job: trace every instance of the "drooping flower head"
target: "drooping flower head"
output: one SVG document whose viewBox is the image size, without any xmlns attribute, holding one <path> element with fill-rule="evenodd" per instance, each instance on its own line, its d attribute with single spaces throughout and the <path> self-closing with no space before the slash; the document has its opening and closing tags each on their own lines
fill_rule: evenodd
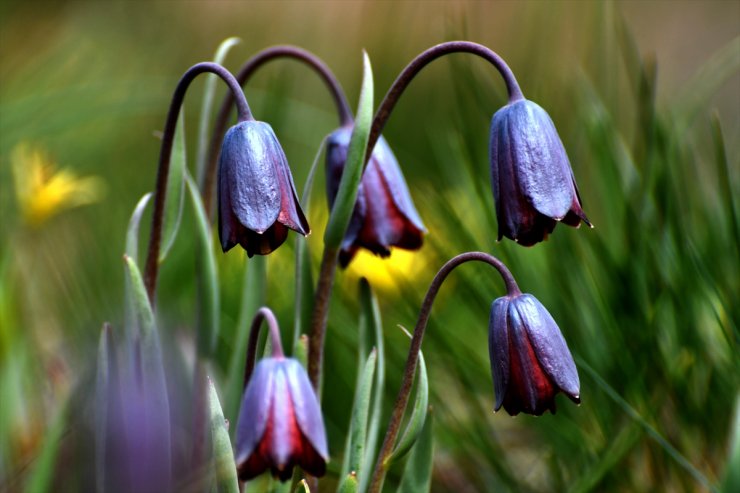
<svg viewBox="0 0 740 493">
<path fill-rule="evenodd" d="M 256 366 L 243 397 L 237 426 L 235 458 L 239 477 L 243 482 L 255 477 L 268 469 L 283 482 L 289 480 L 292 476 L 294 466 L 299 466 L 309 474 L 319 477 L 325 474 L 328 457 L 327 440 L 319 403 L 304 369 L 297 360 L 280 356 L 263 358 Z"/>
<path fill-rule="evenodd" d="M 284 153 L 270 125 L 263 122 L 248 120 L 231 127 L 224 137 L 219 165 L 219 195 L 218 199 L 219 221 L 219 230 L 222 248 L 225 253 L 238 243 L 247 251 L 248 256 L 269 254 L 284 242 L 290 229 L 304 235 L 308 234 L 310 229 L 298 201 L 291 173 Z"/>
<path fill-rule="evenodd" d="M 530 246 L 544 240 L 560 221 L 570 226 L 579 227 L 581 221 L 591 225 L 581 207 L 579 194 L 566 152 L 550 117 L 538 104 L 525 99 L 519 99 L 508 104 L 496 112 L 492 120 L 490 147 L 492 186 L 498 224 L 498 240 L 505 236 L 525 246 Z"/>
<path fill-rule="evenodd" d="M 414 206 L 407 186 L 397 161 L 386 141 L 381 136 L 378 141 L 367 164 L 359 187 L 355 206 L 346 235 L 342 242 L 340 253 L 340 264 L 345 268 L 360 248 L 364 248 L 382 257 L 389 257 L 391 246 L 414 251 L 421 247 L 426 229 Z M 327 142 L 326 160 L 327 194 L 331 208 L 338 191 L 347 156 L 352 130 L 352 126 L 346 126 L 337 130 L 330 135 Z"/>
<path fill-rule="evenodd" d="M 496 398 L 495 411 L 502 406 L 512 416 L 522 412 L 539 416 L 548 410 L 555 413 L 555 395 L 561 391 L 576 403 L 580 402 L 579 379 L 573 358 L 557 325 L 545 307 L 531 294 L 515 294 L 496 299 L 492 305 L 489 326 L 489 351 Z"/>
</svg>

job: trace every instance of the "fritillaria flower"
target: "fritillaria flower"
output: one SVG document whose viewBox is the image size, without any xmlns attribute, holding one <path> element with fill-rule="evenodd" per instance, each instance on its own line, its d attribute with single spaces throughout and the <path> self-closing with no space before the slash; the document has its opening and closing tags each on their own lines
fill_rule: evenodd
<svg viewBox="0 0 740 493">
<path fill-rule="evenodd" d="M 240 480 L 245 481 L 255 477 L 268 469 L 283 482 L 292 478 L 293 466 L 299 466 L 312 476 L 321 476 L 325 474 L 328 457 L 326 434 L 318 401 L 304 369 L 297 360 L 281 356 L 262 358 L 257 365 L 250 379 L 243 398 L 237 426 L 235 459 Z"/>
<path fill-rule="evenodd" d="M 512 416 L 521 412 L 541 416 L 547 409 L 555 413 L 555 395 L 562 390 L 572 401 L 579 403 L 579 379 L 573 359 L 559 328 L 547 310 L 536 298 L 529 294 L 515 294 L 496 299 L 492 305 L 489 326 L 489 348 L 496 400 L 495 411 L 499 410 L 501 406 Z"/>
<path fill-rule="evenodd" d="M 382 257 L 389 256 L 391 247 L 413 250 L 421 247 L 426 230 L 414 206 L 407 186 L 397 161 L 386 141 L 380 137 L 366 166 L 358 191 L 356 202 L 347 232 L 342 242 L 339 259 L 342 266 L 346 267 L 360 248 L 364 248 Z M 328 139 L 326 157 L 327 194 L 331 208 L 337 194 L 346 159 L 352 131 L 352 126 L 345 126 L 332 133 Z"/>
<path fill-rule="evenodd" d="M 499 231 L 498 238 L 507 237 L 525 246 L 530 246 L 544 240 L 560 221 L 570 226 L 579 227 L 581 220 L 591 225 L 581 207 L 579 194 L 566 152 L 550 117 L 538 104 L 525 99 L 519 99 L 508 104 L 496 112 L 492 120 L 490 147 L 492 185 Z"/>
<path fill-rule="evenodd" d="M 284 153 L 270 125 L 263 122 L 248 120 L 231 127 L 224 137 L 219 166 L 219 229 L 222 248 L 224 253 L 239 243 L 247 252 L 248 256 L 269 254 L 284 242 L 290 229 L 304 235 L 308 234 L 310 229 L 298 201 L 291 173 Z"/>
</svg>

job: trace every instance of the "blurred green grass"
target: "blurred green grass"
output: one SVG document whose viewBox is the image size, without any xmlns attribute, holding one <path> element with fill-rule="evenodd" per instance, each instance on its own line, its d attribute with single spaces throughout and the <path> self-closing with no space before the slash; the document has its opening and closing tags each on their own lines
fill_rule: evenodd
<svg viewBox="0 0 740 493">
<path fill-rule="evenodd" d="M 435 410 L 436 452 L 433 491 L 705 491 L 706 487 L 646 430 L 653 428 L 714 486 L 725 472 L 740 374 L 738 343 L 740 276 L 738 206 L 740 125 L 738 4 L 729 2 L 682 3 L 683 15 L 668 3 L 647 4 L 564 2 L 447 3 L 293 2 L 122 2 L 2 3 L 0 12 L 0 380 L 0 484 L 14 491 L 25 483 L 49 431 L 68 396 L 89 379 L 102 320 L 119 327 L 123 318 L 123 245 L 127 220 L 138 198 L 153 187 L 160 129 L 178 76 L 193 63 L 210 58 L 219 41 L 234 34 L 243 40 L 226 61 L 231 70 L 258 50 L 276 43 L 296 43 L 326 59 L 355 103 L 361 75 L 360 49 L 367 49 L 373 62 L 378 99 L 404 64 L 424 48 L 443 40 L 465 38 L 482 43 L 501 53 L 513 68 L 527 97 L 541 104 L 553 117 L 570 156 L 586 210 L 596 229 L 576 231 L 561 225 L 545 244 L 529 249 L 495 241 L 496 227 L 488 175 L 488 127 L 492 114 L 504 101 L 503 84 L 484 62 L 456 55 L 425 69 L 399 103 L 384 133 L 401 163 L 416 204 L 430 231 L 417 268 L 397 280 L 397 288 L 378 291 L 387 337 L 387 406 L 393 402 L 408 341 L 394 325 L 412 326 L 427 283 L 445 259 L 464 250 L 483 249 L 503 258 L 523 288 L 538 297 L 554 315 L 580 364 L 592 369 L 599 379 L 581 366 L 582 406 L 559 401 L 558 415 L 538 418 L 492 415 L 493 395 L 486 344 L 489 306 L 503 291 L 497 277 L 486 271 L 465 267 L 453 275 L 435 307 L 424 347 Z M 257 117 L 269 121 L 282 141 L 300 190 L 319 141 L 336 125 L 330 100 L 319 80 L 288 61 L 263 69 L 245 91 Z M 9 156 L 20 141 L 42 147 L 63 168 L 101 177 L 109 185 L 103 202 L 59 214 L 39 229 L 23 225 L 14 197 Z M 355 276 L 340 273 L 331 309 L 324 404 L 333 459 L 339 459 L 354 391 L 357 311 Z M 159 293 L 159 323 L 185 348 L 192 342 L 194 283 L 194 221 L 187 208 L 180 237 L 162 271 Z M 244 258 L 235 252 L 219 257 L 223 309 L 218 374 L 223 375 L 234 352 L 231 339 L 238 314 Z M 292 252 L 287 245 L 268 258 L 268 300 L 286 329 L 292 317 Z M 319 252 L 326 214 L 323 193 L 313 194 L 311 252 Z M 203 82 L 196 82 L 185 104 L 189 142 L 193 145 Z M 678 47 L 648 44 L 680 26 L 697 26 Z M 84 482 L 81 466 L 57 470 L 70 491 Z M 639 423 L 610 396 L 610 388 L 641 416 Z M 85 435 L 72 426 L 63 442 L 85 444 Z M 691 43 L 693 57 L 673 58 Z M 81 405 L 79 422 L 89 415 L 88 405 Z M 66 453 L 63 464 L 80 464 Z M 673 78 L 662 80 L 663 66 Z"/>
</svg>

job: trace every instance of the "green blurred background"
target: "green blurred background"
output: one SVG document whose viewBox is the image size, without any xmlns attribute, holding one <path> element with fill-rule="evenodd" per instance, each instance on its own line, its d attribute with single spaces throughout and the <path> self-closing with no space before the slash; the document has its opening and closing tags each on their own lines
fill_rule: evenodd
<svg viewBox="0 0 740 493">
<path fill-rule="evenodd" d="M 721 486 L 738 426 L 735 418 L 740 378 L 738 347 L 740 272 L 738 205 L 740 133 L 740 2 L 692 2 L 339 2 L 133 1 L 3 2 L 0 10 L 0 489 L 23 490 L 63 401 L 91 381 L 100 326 L 106 319 L 119 328 L 123 320 L 123 252 L 126 223 L 138 199 L 153 188 L 161 129 L 176 81 L 191 64 L 211 58 L 220 41 L 232 35 L 242 39 L 224 63 L 233 72 L 255 52 L 274 44 L 297 44 L 317 54 L 334 70 L 354 106 L 361 78 L 361 50 L 366 49 L 373 63 L 377 102 L 403 66 L 423 49 L 445 40 L 466 39 L 487 45 L 508 60 L 526 95 L 549 111 L 568 150 L 585 209 L 596 228 L 573 230 L 561 224 L 547 242 L 528 249 L 495 240 L 497 228 L 489 182 L 487 141 L 491 116 L 505 101 L 503 82 L 489 65 L 473 57 L 455 54 L 426 68 L 402 98 L 384 132 L 402 166 L 414 200 L 430 232 L 424 248 L 415 255 L 395 254 L 384 264 L 366 258 L 338 278 L 329 323 L 324 404 L 333 459 L 340 458 L 354 388 L 358 275 L 369 275 L 382 307 L 388 357 L 387 407 L 394 399 L 408 342 L 395 325 L 413 326 L 427 284 L 446 258 L 466 250 L 488 250 L 507 262 L 523 290 L 536 295 L 557 319 L 580 368 L 582 403 L 578 408 L 560 397 L 558 413 L 537 418 L 492 413 L 494 399 L 487 352 L 487 326 L 490 302 L 504 292 L 498 277 L 488 270 L 464 266 L 453 275 L 436 303 L 424 347 L 430 377 L 436 441 L 433 491 L 705 491 Z M 271 123 L 284 147 L 300 190 L 321 139 L 338 125 L 331 100 L 321 82 L 302 65 L 287 60 L 263 68 L 245 90 L 256 117 Z M 194 299 L 192 215 L 187 207 L 181 232 L 161 275 L 158 311 L 165 342 L 192 354 Z M 231 338 L 238 315 L 244 256 L 235 250 L 218 258 L 222 298 L 220 356 L 213 369 L 217 383 L 235 354 Z M 91 203 L 67 210 L 50 189 L 46 210 L 32 214 L 18 192 L 40 161 L 95 182 L 80 182 L 71 199 Z M 85 436 L 72 431 L 91 413 L 83 401 L 63 435 L 55 491 L 77 491 L 82 479 Z M 270 286 L 265 296 L 286 329 L 292 325 L 292 240 L 267 259 Z M 318 258 L 326 215 L 321 172 L 310 211 L 312 253 Z M 188 152 L 193 157 L 203 82 L 195 81 L 185 103 Z"/>
</svg>

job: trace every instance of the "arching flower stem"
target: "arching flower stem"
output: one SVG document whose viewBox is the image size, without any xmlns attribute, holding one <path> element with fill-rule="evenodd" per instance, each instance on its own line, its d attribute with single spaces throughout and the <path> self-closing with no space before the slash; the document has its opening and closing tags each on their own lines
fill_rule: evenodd
<svg viewBox="0 0 740 493">
<path fill-rule="evenodd" d="M 405 89 L 419 72 L 431 62 L 445 55 L 462 52 L 476 55 L 490 62 L 499 72 L 503 78 L 506 85 L 510 103 L 524 98 L 521 90 L 512 71 L 503 59 L 497 53 L 482 45 L 467 41 L 451 41 L 436 45 L 424 51 L 410 62 L 395 80 L 381 103 L 376 113 L 371 128 L 367 148 L 365 161 L 367 162 L 382 131 L 392 111 Z"/>
<path fill-rule="evenodd" d="M 255 366 L 257 347 L 261 327 L 264 320 L 267 324 L 272 347 L 272 357 L 277 358 L 284 357 L 278 322 L 272 310 L 266 307 L 261 307 L 257 312 L 254 317 L 251 324 L 246 356 L 243 388 L 246 388 Z"/>
<path fill-rule="evenodd" d="M 435 276 L 425 296 L 413 334 L 404 370 L 403 378 L 396 401 L 394 405 L 383 443 L 380 450 L 368 491 L 372 493 L 379 493 L 382 488 L 387 466 L 386 462 L 393 450 L 410 394 L 423 338 L 427 325 L 433 303 L 441 286 L 449 274 L 457 267 L 464 263 L 472 261 L 478 261 L 486 263 L 494 267 L 499 273 L 504 281 L 508 296 L 514 296 L 522 294 L 509 270 L 502 262 L 492 255 L 482 252 L 466 252 L 455 257 L 445 263 Z"/>
<path fill-rule="evenodd" d="M 266 63 L 277 58 L 292 58 L 305 64 L 315 71 L 324 82 L 329 90 L 337 108 L 337 112 L 341 126 L 348 125 L 353 122 L 353 115 L 343 90 L 341 86 L 333 73 L 323 61 L 312 53 L 301 48 L 289 45 L 278 45 L 266 49 L 256 54 L 245 63 L 236 75 L 236 80 L 243 87 L 257 70 Z M 225 132 L 233 100 L 232 94 L 226 93 L 216 117 L 207 153 L 207 163 L 204 169 L 204 175 L 199 178 L 202 188 L 202 195 L 207 217 L 211 215 L 214 188 L 220 144 Z"/>
<path fill-rule="evenodd" d="M 154 308 L 154 299 L 158 274 L 159 258 L 167 180 L 169 174 L 171 155 L 178 116 L 188 87 L 197 75 L 206 72 L 215 74 L 225 81 L 229 87 L 233 99 L 236 103 L 239 122 L 253 120 L 250 108 L 238 82 L 230 72 L 219 64 L 208 62 L 202 62 L 193 66 L 186 71 L 178 83 L 172 98 L 165 124 L 160 152 L 154 199 L 154 206 L 149 244 L 144 276 L 144 281 L 150 303 Z"/>
<path fill-rule="evenodd" d="M 510 102 L 523 99 L 523 94 L 512 71 L 502 58 L 492 50 L 482 45 L 466 41 L 451 41 L 434 46 L 424 51 L 410 62 L 398 76 L 386 94 L 375 115 L 371 127 L 365 158 L 365 165 L 367 165 L 376 143 L 392 111 L 401 95 L 416 75 L 431 62 L 445 55 L 458 52 L 474 54 L 487 60 L 499 71 L 505 82 Z M 325 251 L 322 260 L 311 323 L 309 344 L 310 345 L 308 366 L 310 378 L 315 389 L 319 392 L 329 299 L 338 260 L 336 251 L 330 252 Z"/>
</svg>

